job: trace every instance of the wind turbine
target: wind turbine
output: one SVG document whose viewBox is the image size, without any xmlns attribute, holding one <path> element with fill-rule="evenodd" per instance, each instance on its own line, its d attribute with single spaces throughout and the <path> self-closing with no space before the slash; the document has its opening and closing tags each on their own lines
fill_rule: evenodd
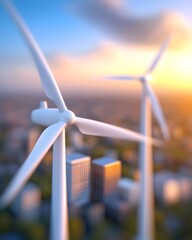
<svg viewBox="0 0 192 240">
<path fill-rule="evenodd" d="M 155 236 L 154 229 L 154 202 L 153 179 L 153 171 L 152 150 L 152 146 L 146 142 L 141 142 L 140 145 L 139 161 L 141 174 L 141 195 L 139 205 L 139 215 L 138 240 L 154 240 Z M 123 80 L 138 80 L 142 85 L 142 89 L 141 110 L 140 115 L 141 133 L 147 137 L 151 137 L 152 129 L 151 108 L 161 128 L 164 137 L 167 141 L 170 138 L 168 128 L 161 108 L 157 98 L 154 92 L 148 82 L 153 79 L 152 75 L 151 75 L 158 63 L 162 55 L 168 46 L 170 39 L 170 35 L 163 43 L 160 49 L 149 68 L 142 76 L 128 76 L 130 75 L 122 76 L 111 76 L 106 79 Z"/>
<path fill-rule="evenodd" d="M 68 211 L 67 207 L 66 174 L 65 138 L 65 130 L 69 125 L 73 124 L 84 134 L 99 136 L 111 137 L 136 141 L 144 141 L 146 140 L 152 143 L 152 140 L 138 133 L 118 127 L 104 123 L 88 119 L 76 117 L 75 114 L 68 109 L 65 103 L 55 80 L 41 51 L 27 26 L 17 10 L 9 0 L 1 0 L 8 12 L 12 17 L 18 28 L 22 34 L 30 50 L 39 73 L 42 85 L 47 96 L 49 98 L 54 102 L 57 108 L 48 108 L 47 103 L 42 101 L 40 104 L 40 108 L 32 111 L 32 121 L 36 123 L 47 127 L 43 132 L 28 157 L 24 162 L 10 183 L 0 199 L 0 206 L 3 207 L 8 206 L 15 197 L 33 173 L 42 160 L 42 159 L 53 144 L 53 159 L 52 182 L 52 206 L 51 239 L 54 240 L 68 240 Z"/>
</svg>

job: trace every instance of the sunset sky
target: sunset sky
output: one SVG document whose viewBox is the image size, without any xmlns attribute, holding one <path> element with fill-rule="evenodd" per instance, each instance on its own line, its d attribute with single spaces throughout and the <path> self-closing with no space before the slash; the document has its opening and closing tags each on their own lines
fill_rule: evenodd
<svg viewBox="0 0 192 240">
<path fill-rule="evenodd" d="M 15 4 L 29 27 L 46 57 L 52 71 L 61 89 L 66 95 L 77 94 L 102 94 L 106 95 L 133 94 L 140 89 L 138 83 L 113 82 L 101 79 L 105 76 L 117 74 L 140 74 L 146 71 L 162 42 L 171 30 L 173 32 L 173 36 L 169 47 L 153 74 L 155 78 L 152 84 L 159 93 L 179 92 L 184 94 L 192 92 L 192 0 L 178 0 L 145 1 L 133 0 L 70 0 L 66 1 L 56 0 L 13 0 Z M 0 5 L 1 36 L 0 41 L 0 92 L 6 93 L 43 92 L 34 63 L 22 37 L 4 8 Z"/>
</svg>

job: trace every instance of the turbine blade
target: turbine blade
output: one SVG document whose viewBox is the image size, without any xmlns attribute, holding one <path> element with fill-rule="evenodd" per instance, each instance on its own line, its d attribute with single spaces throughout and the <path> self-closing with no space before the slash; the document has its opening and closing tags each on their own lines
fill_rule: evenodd
<svg viewBox="0 0 192 240">
<path fill-rule="evenodd" d="M 131 80 L 136 80 L 140 79 L 140 76 L 132 76 L 127 75 L 123 76 L 113 76 L 105 77 L 105 79 L 110 80 L 126 80 L 124 81 Z"/>
<path fill-rule="evenodd" d="M 160 59 L 167 48 L 170 42 L 171 38 L 172 35 L 169 35 L 165 40 L 161 46 L 159 51 L 155 57 L 150 67 L 146 73 L 147 74 L 151 73 L 155 68 Z"/>
<path fill-rule="evenodd" d="M 168 140 L 170 137 L 169 131 L 163 114 L 161 107 L 158 100 L 149 84 L 147 82 L 145 85 L 149 96 L 150 96 L 152 107 L 154 114 L 157 120 L 158 121 L 162 131 L 164 138 Z"/>
<path fill-rule="evenodd" d="M 38 166 L 42 159 L 54 142 L 59 135 L 62 130 L 65 126 L 65 123 L 61 121 L 45 129 L 38 140 L 32 151 L 28 157 L 24 162 L 20 168 L 17 173 L 8 186 L 0 199 L 0 208 L 5 207 L 10 204 L 19 192 Z"/>
<path fill-rule="evenodd" d="M 39 47 L 30 31 L 22 18 L 17 10 L 11 2 L 12 1 L 6 0 L 1 0 L 8 12 L 10 14 L 21 33 L 27 44 L 30 50 L 35 63 L 39 73 L 42 85 L 47 96 L 47 97 L 51 99 L 61 111 L 67 109 L 67 108 L 57 84 L 45 59 L 42 52 Z"/>
<path fill-rule="evenodd" d="M 92 135 L 94 136 L 109 137 L 121 139 L 125 139 L 135 141 L 141 142 L 142 141 L 148 141 L 152 142 L 153 140 L 142 135 L 133 131 L 124 129 L 125 128 L 118 127 L 108 124 L 93 120 L 82 118 L 77 117 L 76 120 L 76 122 L 74 123 L 83 134 Z"/>
</svg>

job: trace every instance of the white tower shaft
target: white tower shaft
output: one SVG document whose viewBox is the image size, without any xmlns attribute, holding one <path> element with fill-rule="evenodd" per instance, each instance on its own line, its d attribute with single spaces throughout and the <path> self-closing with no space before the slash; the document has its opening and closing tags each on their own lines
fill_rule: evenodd
<svg viewBox="0 0 192 240">
<path fill-rule="evenodd" d="M 51 240 L 68 240 L 69 238 L 68 227 L 68 215 L 67 194 L 66 172 L 66 163 L 65 142 L 65 129 L 64 129 L 59 136 L 55 142 L 53 146 L 53 162 L 52 183 L 52 205 L 51 236 Z"/>
<path fill-rule="evenodd" d="M 140 142 L 140 150 L 139 161 L 141 172 L 141 178 L 140 182 L 141 186 L 141 193 L 139 207 L 139 240 L 154 240 L 154 205 L 153 176 L 153 172 L 152 149 L 152 145 L 146 142 Z M 143 85 L 143 90 L 141 104 L 141 132 L 143 135 L 151 137 L 152 133 L 151 126 L 152 126 L 151 105 L 150 99 L 147 93 L 146 87 L 147 86 Z"/>
</svg>

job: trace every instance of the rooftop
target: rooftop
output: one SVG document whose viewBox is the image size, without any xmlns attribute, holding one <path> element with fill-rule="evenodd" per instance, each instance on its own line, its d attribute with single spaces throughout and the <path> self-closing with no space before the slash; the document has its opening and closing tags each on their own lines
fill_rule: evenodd
<svg viewBox="0 0 192 240">
<path fill-rule="evenodd" d="M 119 188 L 120 187 L 129 188 L 136 188 L 134 187 L 138 188 L 139 186 L 139 182 L 131 179 L 129 178 L 121 178 L 118 183 Z"/>
<path fill-rule="evenodd" d="M 110 157 L 100 157 L 102 158 L 98 158 L 92 161 L 92 163 L 102 166 L 104 166 L 115 163 L 119 162 L 119 161 L 114 159 Z"/>
<path fill-rule="evenodd" d="M 76 152 L 77 153 L 72 153 L 67 155 L 66 161 L 69 163 L 71 163 L 75 161 L 81 161 L 86 159 L 86 161 L 88 157 L 90 160 L 90 156 L 80 153 Z"/>
</svg>

